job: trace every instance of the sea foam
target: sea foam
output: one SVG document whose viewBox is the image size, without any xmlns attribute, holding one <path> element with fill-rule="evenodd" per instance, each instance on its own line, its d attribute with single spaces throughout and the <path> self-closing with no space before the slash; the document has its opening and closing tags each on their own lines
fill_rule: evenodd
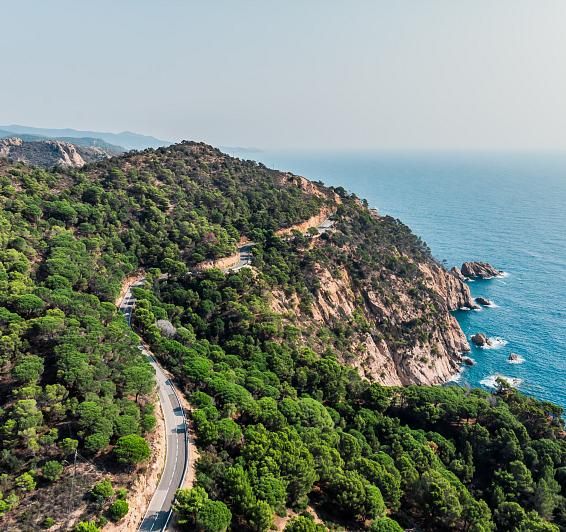
<svg viewBox="0 0 566 532">
<path fill-rule="evenodd" d="M 491 345 L 478 346 L 481 348 L 479 349 L 490 350 L 494 350 L 499 349 L 504 346 L 508 344 L 508 341 L 502 338 L 498 337 L 491 337 L 488 339 Z"/>
<path fill-rule="evenodd" d="M 495 375 L 490 375 L 481 380 L 480 379 L 480 384 L 486 387 L 495 389 L 497 386 L 497 382 L 496 382 L 498 378 L 503 380 L 507 382 L 511 386 L 515 388 L 519 387 L 522 382 L 522 379 L 510 377 L 504 375 L 498 374 L 493 374 Z"/>
<path fill-rule="evenodd" d="M 463 375 L 464 369 L 462 366 L 458 371 L 458 372 L 453 375 L 449 378 L 448 378 L 446 382 L 456 383 L 460 381 L 461 380 Z"/>
</svg>

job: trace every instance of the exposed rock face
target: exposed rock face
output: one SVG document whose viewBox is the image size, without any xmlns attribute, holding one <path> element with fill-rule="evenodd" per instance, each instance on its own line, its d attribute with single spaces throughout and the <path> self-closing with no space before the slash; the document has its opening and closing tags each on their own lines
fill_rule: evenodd
<svg viewBox="0 0 566 532">
<path fill-rule="evenodd" d="M 476 345 L 480 347 L 490 346 L 492 343 L 490 339 L 485 335 L 482 333 L 477 333 L 471 337 L 471 341 Z"/>
<path fill-rule="evenodd" d="M 56 166 L 71 168 L 79 168 L 90 162 L 98 161 L 106 158 L 111 155 L 100 148 L 94 147 L 80 147 L 70 143 L 58 140 L 24 141 L 19 138 L 14 137 L 12 138 L 0 139 L 0 157 L 6 158 L 18 162 L 23 162 L 27 164 L 46 167 L 50 168 Z"/>
<path fill-rule="evenodd" d="M 325 267 L 317 265 L 317 276 L 320 282 L 310 312 L 302 311 L 297 295 L 289 297 L 279 291 L 273 292 L 272 307 L 274 311 L 288 317 L 297 316 L 296 326 L 318 330 L 322 324 L 330 328 L 339 323 L 352 323 L 362 314 L 369 322 L 369 330 L 359 331 L 351 336 L 348 351 L 344 356 L 343 362 L 353 366 L 366 378 L 386 385 L 433 384 L 443 383 L 456 373 L 462 360 L 462 353 L 470 350 L 467 340 L 450 310 L 473 304 L 468 287 L 456 277 L 434 263 L 427 263 L 418 265 L 432 297 L 436 299 L 440 311 L 433 322 L 426 325 L 420 333 L 415 331 L 413 335 L 417 340 L 411 343 L 400 341 L 395 331 L 425 320 L 425 311 L 411 292 L 411 287 L 400 279 L 391 279 L 395 286 L 396 300 L 375 291 L 362 289 L 353 280 L 346 270 L 332 273 Z"/>
<path fill-rule="evenodd" d="M 461 272 L 465 277 L 469 278 L 473 278 L 488 279 L 499 276 L 504 272 L 496 269 L 488 263 L 484 262 L 464 262 L 461 268 Z"/>
<path fill-rule="evenodd" d="M 452 267 L 449 272 L 463 282 L 467 279 L 466 278 L 462 273 L 460 269 L 456 267 Z"/>
<path fill-rule="evenodd" d="M 446 304 L 448 311 L 454 311 L 463 308 L 471 309 L 476 307 L 470 292 L 469 288 L 457 274 L 452 271 L 447 272 L 441 267 L 435 264 L 427 264 L 419 264 L 420 270 L 424 273 L 430 285 L 439 295 L 445 299 Z"/>
<path fill-rule="evenodd" d="M 229 256 L 214 260 L 210 260 L 200 263 L 193 268 L 196 271 L 202 271 L 215 268 L 219 269 L 224 270 L 231 268 L 235 266 L 239 263 L 240 259 L 240 253 L 238 252 Z"/>
<path fill-rule="evenodd" d="M 479 305 L 484 306 L 488 306 L 492 305 L 492 302 L 490 300 L 480 296 L 481 297 L 476 297 L 475 300 Z"/>
</svg>

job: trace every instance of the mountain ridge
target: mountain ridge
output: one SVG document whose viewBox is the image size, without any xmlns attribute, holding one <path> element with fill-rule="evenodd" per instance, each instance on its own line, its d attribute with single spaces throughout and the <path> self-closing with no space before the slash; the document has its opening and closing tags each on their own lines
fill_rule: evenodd
<svg viewBox="0 0 566 532">
<path fill-rule="evenodd" d="M 86 164 L 116 155 L 115 148 L 110 151 L 104 148 L 90 145 L 79 145 L 58 139 L 50 139 L 26 141 L 17 136 L 0 138 L 0 157 L 16 162 L 22 162 L 29 165 L 48 168 L 55 167 L 81 168 Z"/>
<path fill-rule="evenodd" d="M 127 150 L 142 150 L 148 148 L 156 148 L 172 144 L 168 141 L 162 140 L 151 136 L 125 131 L 119 133 L 91 131 L 87 130 L 80 130 L 69 128 L 46 128 L 27 126 L 13 124 L 11 125 L 0 125 L 0 129 L 17 134 L 27 134 L 50 137 L 51 138 L 69 137 L 76 138 L 88 137 L 101 139 L 111 144 L 125 148 Z"/>
</svg>

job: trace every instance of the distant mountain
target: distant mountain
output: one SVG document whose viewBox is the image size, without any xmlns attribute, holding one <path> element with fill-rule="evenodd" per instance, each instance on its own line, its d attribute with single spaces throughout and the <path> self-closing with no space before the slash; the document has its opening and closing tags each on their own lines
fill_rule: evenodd
<svg viewBox="0 0 566 532">
<path fill-rule="evenodd" d="M 17 137 L 27 142 L 35 142 L 49 140 L 56 140 L 73 144 L 79 146 L 89 148 L 99 148 L 112 155 L 118 155 L 128 151 L 124 148 L 107 142 L 99 138 L 83 137 L 52 137 L 28 134 L 21 134 L 11 131 L 0 129 L 0 139 Z"/>
<path fill-rule="evenodd" d="M 0 130 L 8 132 L 9 136 L 17 136 L 22 138 L 22 135 L 33 135 L 35 136 L 59 139 L 72 138 L 74 144 L 78 144 L 75 140 L 82 138 L 99 139 L 116 146 L 125 148 L 125 150 L 142 150 L 148 148 L 156 148 L 169 145 L 171 142 L 144 135 L 126 131 L 120 133 L 116 133 L 89 131 L 84 131 L 66 128 L 64 129 L 39 128 L 19 125 L 7 125 L 5 126 L 0 126 Z"/>
<path fill-rule="evenodd" d="M 31 165 L 49 168 L 56 167 L 79 168 L 88 163 L 99 161 L 113 156 L 121 152 L 109 151 L 97 146 L 83 146 L 56 139 L 42 139 L 42 137 L 30 135 L 21 135 L 25 137 L 37 138 L 41 140 L 26 140 L 13 136 L 6 138 L 0 138 L 0 157 L 16 162 L 22 162 Z"/>
</svg>

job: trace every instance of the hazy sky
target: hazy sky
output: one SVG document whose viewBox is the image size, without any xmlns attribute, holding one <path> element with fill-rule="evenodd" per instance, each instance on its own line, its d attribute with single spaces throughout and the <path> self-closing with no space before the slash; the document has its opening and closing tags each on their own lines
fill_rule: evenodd
<svg viewBox="0 0 566 532">
<path fill-rule="evenodd" d="M 487 149 L 566 149 L 566 0 L 23 0 L 2 2 L 0 41 L 0 123 L 113 131 L 131 130 L 173 140 L 188 138 L 223 145 L 274 148 Z"/>
</svg>

